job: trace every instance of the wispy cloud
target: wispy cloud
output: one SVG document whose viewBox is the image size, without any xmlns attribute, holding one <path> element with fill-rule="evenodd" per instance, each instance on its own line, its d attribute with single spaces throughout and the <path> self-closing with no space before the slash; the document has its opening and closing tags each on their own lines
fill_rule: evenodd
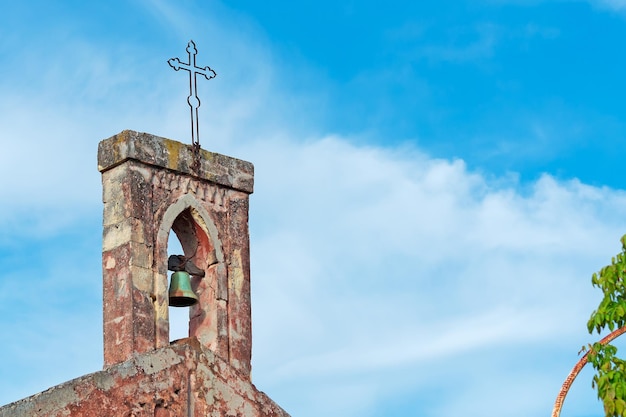
<svg viewBox="0 0 626 417">
<path fill-rule="evenodd" d="M 618 239 L 625 228 L 626 194 L 622 191 L 586 185 L 575 179 L 560 180 L 548 174 L 524 184 L 513 175 L 498 179 L 468 166 L 462 159 L 433 158 L 415 146 L 359 145 L 359 135 L 324 134 L 302 127 L 310 108 L 298 105 L 308 98 L 292 97 L 276 79 L 275 58 L 262 40 L 215 25 L 231 37 L 211 55 L 223 83 L 212 83 L 202 107 L 204 147 L 252 161 L 256 168 L 255 194 L 251 196 L 251 228 L 255 383 L 296 416 L 336 415 L 347 416 L 385 415 L 391 404 L 427 404 L 414 414 L 438 416 L 461 413 L 499 417 L 507 407 L 516 408 L 506 415 L 528 415 L 550 407 L 557 389 L 577 357 L 575 352 L 588 339 L 584 323 L 596 300 L 588 278 L 619 249 Z M 184 83 L 164 64 L 172 50 L 183 51 L 187 38 L 146 49 L 130 41 L 119 48 L 86 39 L 48 53 L 51 63 L 37 89 L 1 78 L 0 124 L 5 140 L 0 158 L 0 227 L 1 304 L 3 347 L 17 361 L 3 364 L 2 374 L 15 375 L 26 362 L 37 362 L 48 380 L 26 373 L 18 391 L 7 377 L 0 380 L 0 397 L 6 402 L 100 366 L 100 266 L 100 187 L 95 161 L 96 141 L 129 127 L 185 141 L 188 136 Z M 490 56 L 499 43 L 499 28 L 487 25 L 430 52 L 432 59 L 463 60 Z M 178 27 L 187 18 L 169 2 L 151 2 L 157 16 Z M 37 277 L 30 287 L 35 297 L 10 297 L 27 277 Z M 149 60 L 157 69 L 146 82 L 145 65 L 138 57 Z M 67 68 L 70 51 L 80 54 L 79 67 Z M 66 348 L 84 346 L 87 330 L 91 355 Z M 407 28 L 408 35 L 419 34 L 419 28 Z"/>
<path fill-rule="evenodd" d="M 407 46 L 404 50 L 405 56 L 414 59 L 425 59 L 435 62 L 450 62 L 457 63 L 483 60 L 492 56 L 502 34 L 502 30 L 497 25 L 490 23 L 483 23 L 468 27 L 459 27 L 447 28 L 440 34 L 441 28 L 433 27 L 413 22 L 409 22 L 399 27 L 390 30 L 387 35 L 388 41 Z M 444 38 L 438 41 L 433 41 L 433 35 L 435 39 Z"/>
<path fill-rule="evenodd" d="M 495 357 L 524 355 L 523 350 L 562 343 L 570 345 L 572 364 L 584 339 L 584 323 L 595 302 L 588 277 L 618 249 L 619 230 L 625 229 L 619 214 L 626 208 L 626 196 L 623 192 L 587 186 L 575 180 L 562 182 L 546 175 L 526 188 L 514 183 L 495 185 L 477 173 L 469 172 L 461 161 L 434 160 L 414 151 L 395 152 L 376 148 L 356 147 L 335 136 L 303 145 L 290 142 L 261 141 L 248 151 L 262 157 L 257 159 L 257 193 L 252 198 L 253 264 L 255 303 L 256 354 L 261 384 L 281 392 L 281 388 L 303 378 L 319 389 L 318 381 L 343 381 L 340 385 L 376 372 L 418 373 L 433 363 L 455 361 L 478 352 L 491 352 Z M 384 397 L 393 380 L 382 379 L 354 394 L 362 396 L 372 387 Z M 537 409 L 553 400 L 547 390 L 524 410 Z M 548 378 L 558 387 L 559 375 L 547 369 L 528 379 Z M 484 392 L 475 398 L 477 410 L 495 393 Z M 306 403 L 311 416 L 324 412 L 326 406 Z M 304 395 L 289 393 L 288 405 L 307 400 Z M 414 384 L 410 395 L 419 395 L 423 382 Z M 524 370 L 508 362 L 513 374 Z M 432 383 L 440 380 L 429 373 Z M 345 398 L 344 406 L 356 398 Z"/>
<path fill-rule="evenodd" d="M 622 11 L 626 10 L 626 1 L 622 0 L 587 0 L 592 4 L 602 8 L 606 8 L 617 11 Z"/>
<path fill-rule="evenodd" d="M 611 10 L 618 11 L 626 10 L 626 1 L 622 0 L 577 0 L 580 2 L 584 2 L 603 9 L 607 9 Z M 488 0 L 488 3 L 503 4 L 509 4 L 521 6 L 536 6 L 543 3 L 555 3 L 559 0 Z"/>
</svg>

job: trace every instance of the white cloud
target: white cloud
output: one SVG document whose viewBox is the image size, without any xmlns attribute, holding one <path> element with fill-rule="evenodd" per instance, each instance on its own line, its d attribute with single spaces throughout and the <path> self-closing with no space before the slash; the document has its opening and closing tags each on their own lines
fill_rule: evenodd
<svg viewBox="0 0 626 417">
<path fill-rule="evenodd" d="M 513 375 L 526 370 L 515 366 L 515 357 L 528 349 L 561 346 L 573 356 L 560 375 L 540 366 L 521 389 L 534 390 L 534 379 L 547 378 L 557 388 L 576 359 L 575 352 L 587 339 L 584 323 L 597 300 L 588 278 L 619 250 L 619 237 L 626 227 L 621 215 L 626 207 L 625 192 L 587 186 L 575 180 L 561 182 L 547 175 L 526 186 L 515 182 L 493 183 L 479 174 L 468 171 L 462 161 L 434 160 L 410 148 L 399 151 L 355 146 L 336 136 L 306 143 L 265 140 L 250 145 L 249 153 L 255 155 L 257 188 L 252 198 L 253 264 L 256 360 L 261 362 L 254 373 L 263 385 L 279 391 L 299 381 L 308 380 L 315 391 L 329 381 L 341 381 L 347 387 L 367 374 L 391 372 L 395 375 L 419 372 L 433 362 L 447 368 L 446 363 L 479 352 L 487 352 L 506 361 Z M 392 396 L 393 387 L 407 389 L 404 379 L 381 379 L 373 384 L 380 397 Z M 320 405 L 313 400 L 297 409 L 299 416 L 326 413 L 328 404 Z M 490 415 L 489 397 L 498 393 L 486 392 L 481 395 L 471 390 L 481 415 Z M 528 411 L 553 400 L 553 393 L 542 389 L 541 396 L 526 402 Z M 336 405 L 341 408 L 363 396 L 372 385 L 366 387 Z M 288 405 L 309 401 L 307 396 L 289 393 Z M 425 388 L 424 381 L 413 382 L 412 396 Z M 447 399 L 447 408 L 463 407 L 454 400 Z M 428 379 L 444 385 L 444 380 L 429 374 Z M 477 368 L 470 367 L 476 378 L 481 378 Z"/>
<path fill-rule="evenodd" d="M 514 177 L 492 178 L 466 166 L 462 160 L 435 159 L 414 148 L 389 148 L 355 145 L 359 138 L 315 134 L 298 123 L 308 115 L 276 83 L 272 54 L 263 45 L 232 34 L 207 61 L 225 81 L 212 80 L 202 107 L 204 147 L 252 161 L 256 166 L 256 189 L 251 201 L 254 344 L 254 380 L 294 415 L 381 415 L 390 401 L 428 403 L 428 415 L 474 414 L 492 417 L 503 413 L 492 401 L 517 394 L 518 415 L 547 408 L 576 359 L 575 351 L 586 341 L 585 320 L 597 300 L 588 279 L 619 250 L 619 237 L 626 229 L 624 192 L 544 176 L 534 182 L 522 185 Z M 96 259 L 65 270 L 58 257 L 67 252 L 79 260 L 99 245 L 66 239 L 45 241 L 100 215 L 100 190 L 95 156 L 97 140 L 129 127 L 185 141 L 188 129 L 182 82 L 165 64 L 178 40 L 155 52 L 128 43 L 128 54 L 90 42 L 80 43 L 81 65 L 65 79 L 65 62 L 59 58 L 45 75 L 44 90 L 23 95 L 4 79 L 0 118 L 4 152 L 0 154 L 1 243 L 8 247 L 18 241 L 29 249 L 48 241 L 55 251 L 29 254 L 27 269 L 1 257 L 2 265 L 16 268 L 2 274 L 2 284 L 19 282 L 21 276 L 50 276 L 50 280 L 34 286 L 41 296 L 25 302 L 34 309 L 87 278 L 99 283 L 100 265 Z M 84 305 L 81 313 L 67 313 L 63 304 L 39 310 L 41 317 L 20 317 L 24 301 L 6 297 L 4 307 L 12 321 L 1 321 L 2 331 L 17 337 L 4 341 L 4 350 L 59 357 L 67 345 L 80 346 L 86 324 L 81 318 L 99 316 L 101 305 Z M 473 48 L 446 52 L 449 60 L 489 55 L 497 41 L 497 32 L 487 27 Z M 138 50 L 158 69 L 148 84 Z M 48 55 L 66 58 L 76 45 L 71 44 Z M 7 391 L 8 380 L 1 379 L 0 393 L 6 401 L 14 400 Z M 23 361 L 5 367 L 7 374 L 18 371 Z M 99 234 L 98 225 L 91 222 L 84 233 Z M 51 322 L 58 325 L 50 334 L 39 330 Z M 90 372 L 101 365 L 99 361 L 84 365 Z M 153 2 L 161 12 L 165 3 Z M 65 361 L 51 364 L 65 369 Z M 184 51 L 186 38 L 176 51 Z"/>
</svg>

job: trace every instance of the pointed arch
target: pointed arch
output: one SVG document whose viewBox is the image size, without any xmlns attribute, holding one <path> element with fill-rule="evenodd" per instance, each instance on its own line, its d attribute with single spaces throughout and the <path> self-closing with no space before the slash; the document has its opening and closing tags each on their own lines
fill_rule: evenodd
<svg viewBox="0 0 626 417">
<path fill-rule="evenodd" d="M 199 302 L 190 308 L 189 334 L 198 338 L 205 345 L 217 352 L 220 344 L 217 323 L 221 314 L 219 302 L 222 294 L 227 294 L 227 288 L 223 288 L 227 282 L 223 248 L 219 237 L 218 230 L 210 214 L 192 194 L 185 194 L 172 203 L 162 215 L 156 238 L 155 257 L 157 261 L 155 281 L 157 340 L 157 346 L 169 345 L 169 333 L 167 247 L 170 230 L 175 232 L 186 256 L 191 258 L 196 266 L 205 271 L 205 278 L 192 278 L 192 286 L 199 298 Z"/>
</svg>

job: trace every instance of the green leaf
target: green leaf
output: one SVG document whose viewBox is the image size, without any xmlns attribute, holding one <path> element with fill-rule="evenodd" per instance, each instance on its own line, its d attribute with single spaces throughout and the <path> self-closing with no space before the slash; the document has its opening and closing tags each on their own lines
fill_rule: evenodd
<svg viewBox="0 0 626 417">
<path fill-rule="evenodd" d="M 625 401 L 621 399 L 617 399 L 615 402 L 615 411 L 617 415 L 622 416 L 624 415 L 624 411 L 626 406 L 626 402 Z"/>
<path fill-rule="evenodd" d="M 615 411 L 615 402 L 609 399 L 605 399 L 604 402 L 603 400 L 605 412 L 607 416 L 611 416 L 614 415 Z"/>
</svg>

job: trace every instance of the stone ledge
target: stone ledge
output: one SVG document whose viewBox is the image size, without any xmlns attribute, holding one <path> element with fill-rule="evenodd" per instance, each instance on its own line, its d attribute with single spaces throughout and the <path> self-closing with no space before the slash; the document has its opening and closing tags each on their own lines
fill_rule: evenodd
<svg viewBox="0 0 626 417">
<path fill-rule="evenodd" d="M 100 172 L 104 172 L 128 160 L 135 160 L 150 165 L 163 168 L 182 173 L 251 194 L 253 192 L 254 168 L 252 163 L 200 149 L 196 154 L 192 145 L 188 145 L 172 140 L 145 133 L 129 130 L 125 130 L 118 134 L 100 142 L 98 148 L 98 168 Z"/>
</svg>

